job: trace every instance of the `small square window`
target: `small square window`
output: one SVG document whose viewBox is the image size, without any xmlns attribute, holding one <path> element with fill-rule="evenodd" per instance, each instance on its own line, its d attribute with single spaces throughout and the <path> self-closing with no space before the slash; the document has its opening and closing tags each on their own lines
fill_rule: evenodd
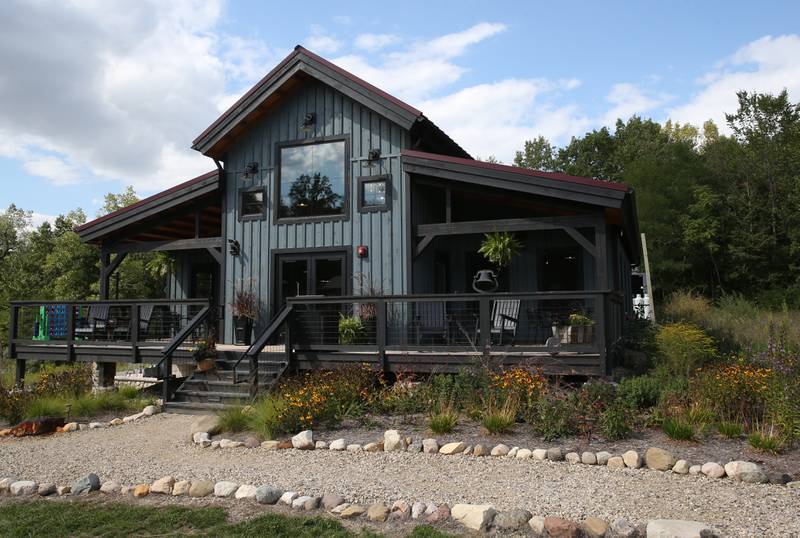
<svg viewBox="0 0 800 538">
<path fill-rule="evenodd" d="M 391 203 L 391 178 L 387 175 L 381 176 L 371 176 L 359 178 L 359 198 L 358 203 L 360 211 L 377 211 L 390 209 Z"/>
<path fill-rule="evenodd" d="M 265 217 L 265 205 L 264 188 L 257 188 L 241 191 L 240 196 L 240 219 L 261 219 Z"/>
</svg>

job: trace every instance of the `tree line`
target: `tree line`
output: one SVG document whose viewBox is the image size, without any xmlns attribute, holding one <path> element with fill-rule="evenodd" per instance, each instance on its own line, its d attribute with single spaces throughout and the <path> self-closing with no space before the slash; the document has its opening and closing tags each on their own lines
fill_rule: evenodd
<svg viewBox="0 0 800 538">
<path fill-rule="evenodd" d="M 721 135 L 719 127 L 709 120 L 701 127 L 667 121 L 663 124 L 635 116 L 625 122 L 618 120 L 613 130 L 604 127 L 574 138 L 564 147 L 556 148 L 544 136 L 526 142 L 513 161 L 517 166 L 626 183 L 634 187 L 641 231 L 646 233 L 655 295 L 660 297 L 679 289 L 689 289 L 713 298 L 726 294 L 739 294 L 768 307 L 800 307 L 800 105 L 791 102 L 786 91 L 776 94 L 738 92 L 738 111 L 725 116 L 730 135 Z"/>
</svg>

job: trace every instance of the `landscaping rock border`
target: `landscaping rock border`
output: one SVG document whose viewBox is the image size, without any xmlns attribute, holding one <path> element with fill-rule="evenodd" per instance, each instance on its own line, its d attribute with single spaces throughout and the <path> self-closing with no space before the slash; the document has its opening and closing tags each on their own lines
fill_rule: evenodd
<svg viewBox="0 0 800 538">
<path fill-rule="evenodd" d="M 118 417 L 106 422 L 101 422 L 93 421 L 84 423 L 74 422 L 69 422 L 55 429 L 55 433 L 69 433 L 89 429 L 96 429 L 120 426 L 128 423 L 137 421 L 152 416 L 161 412 L 161 408 L 156 405 L 148 405 L 140 412 L 122 418 Z M 0 437 L 4 437 L 10 435 L 12 428 L 0 430 Z"/>
<path fill-rule="evenodd" d="M 629 450 L 620 455 L 614 455 L 606 451 L 595 452 L 585 451 L 580 454 L 557 447 L 532 449 L 519 447 L 510 448 L 502 443 L 490 448 L 480 444 L 472 446 L 460 441 L 442 442 L 431 437 L 415 442 L 409 437 L 404 437 L 396 430 L 388 430 L 380 440 L 362 445 L 358 444 L 348 444 L 345 439 L 337 439 L 329 442 L 315 441 L 311 430 L 306 430 L 293 437 L 291 441 L 267 441 L 249 446 L 270 450 L 284 449 L 317 450 L 328 450 L 342 452 L 399 452 L 423 453 L 427 455 L 487 457 L 503 457 L 536 462 L 565 462 L 571 465 L 582 465 L 591 467 L 604 466 L 615 469 L 669 472 L 678 475 L 703 475 L 712 479 L 731 478 L 739 482 L 754 483 L 769 483 L 780 485 L 796 484 L 792 476 L 768 474 L 756 463 L 738 460 L 729 462 L 724 465 L 716 462 L 706 462 L 694 465 L 684 459 L 678 459 L 671 451 L 658 447 L 649 447 L 644 455 L 635 450 Z M 246 443 L 224 439 L 212 441 L 207 433 L 194 433 L 192 442 L 200 448 L 225 449 L 247 447 Z"/>
<path fill-rule="evenodd" d="M 450 505 L 397 500 L 392 503 L 376 503 L 366 506 L 347 502 L 344 497 L 331 493 L 318 497 L 280 489 L 269 485 L 240 484 L 225 480 L 215 482 L 207 480 L 177 480 L 172 476 L 165 476 L 151 483 L 142 483 L 122 487 L 114 481 L 101 482 L 95 473 L 77 478 L 72 487 L 38 483 L 32 480 L 0 479 L 0 495 L 20 497 L 72 496 L 77 498 L 91 495 L 126 496 L 140 499 L 153 495 L 200 498 L 211 497 L 231 502 L 247 502 L 269 505 L 283 504 L 295 511 L 304 512 L 322 511 L 342 519 L 363 519 L 375 523 L 384 523 L 391 520 L 421 520 L 428 524 L 437 525 L 455 522 L 471 530 L 493 535 L 499 533 L 531 533 L 535 536 L 546 537 L 564 536 L 569 537 L 587 536 L 591 537 L 700 536 L 711 538 L 720 536 L 720 532 L 705 523 L 693 521 L 652 519 L 639 527 L 622 518 L 611 522 L 592 516 L 580 521 L 573 521 L 559 517 L 542 517 L 521 508 L 499 512 L 490 504 L 455 504 L 451 509 Z"/>
</svg>

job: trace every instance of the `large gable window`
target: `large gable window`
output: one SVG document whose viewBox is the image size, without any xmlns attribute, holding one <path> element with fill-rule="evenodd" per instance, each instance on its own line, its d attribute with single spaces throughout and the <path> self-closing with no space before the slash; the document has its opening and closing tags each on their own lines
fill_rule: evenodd
<svg viewBox="0 0 800 538">
<path fill-rule="evenodd" d="M 341 139 L 279 146 L 279 167 L 278 218 L 344 217 L 346 213 L 347 201 L 347 148 L 346 141 Z"/>
</svg>

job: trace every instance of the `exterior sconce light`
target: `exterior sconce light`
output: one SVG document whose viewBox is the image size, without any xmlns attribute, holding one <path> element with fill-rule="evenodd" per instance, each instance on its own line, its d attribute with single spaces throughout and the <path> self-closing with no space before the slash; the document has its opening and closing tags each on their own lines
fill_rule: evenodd
<svg viewBox="0 0 800 538">
<path fill-rule="evenodd" d="M 259 162 L 249 162 L 245 167 L 243 177 L 248 179 L 253 178 L 258 174 L 259 170 Z"/>
<path fill-rule="evenodd" d="M 311 132 L 315 123 L 316 115 L 312 112 L 306 114 L 300 126 L 300 130 L 306 133 Z"/>
<path fill-rule="evenodd" d="M 378 165 L 381 158 L 381 150 L 378 148 L 373 148 L 369 150 L 366 164 L 365 165 L 366 167 L 372 169 L 377 163 Z"/>
<path fill-rule="evenodd" d="M 228 241 L 229 247 L 229 253 L 233 256 L 239 256 L 241 251 L 240 242 L 239 244 L 238 240 L 233 239 L 229 239 Z"/>
<path fill-rule="evenodd" d="M 359 245 L 356 250 L 357 256 L 359 259 L 367 258 L 368 254 L 368 247 L 364 245 Z"/>
</svg>

